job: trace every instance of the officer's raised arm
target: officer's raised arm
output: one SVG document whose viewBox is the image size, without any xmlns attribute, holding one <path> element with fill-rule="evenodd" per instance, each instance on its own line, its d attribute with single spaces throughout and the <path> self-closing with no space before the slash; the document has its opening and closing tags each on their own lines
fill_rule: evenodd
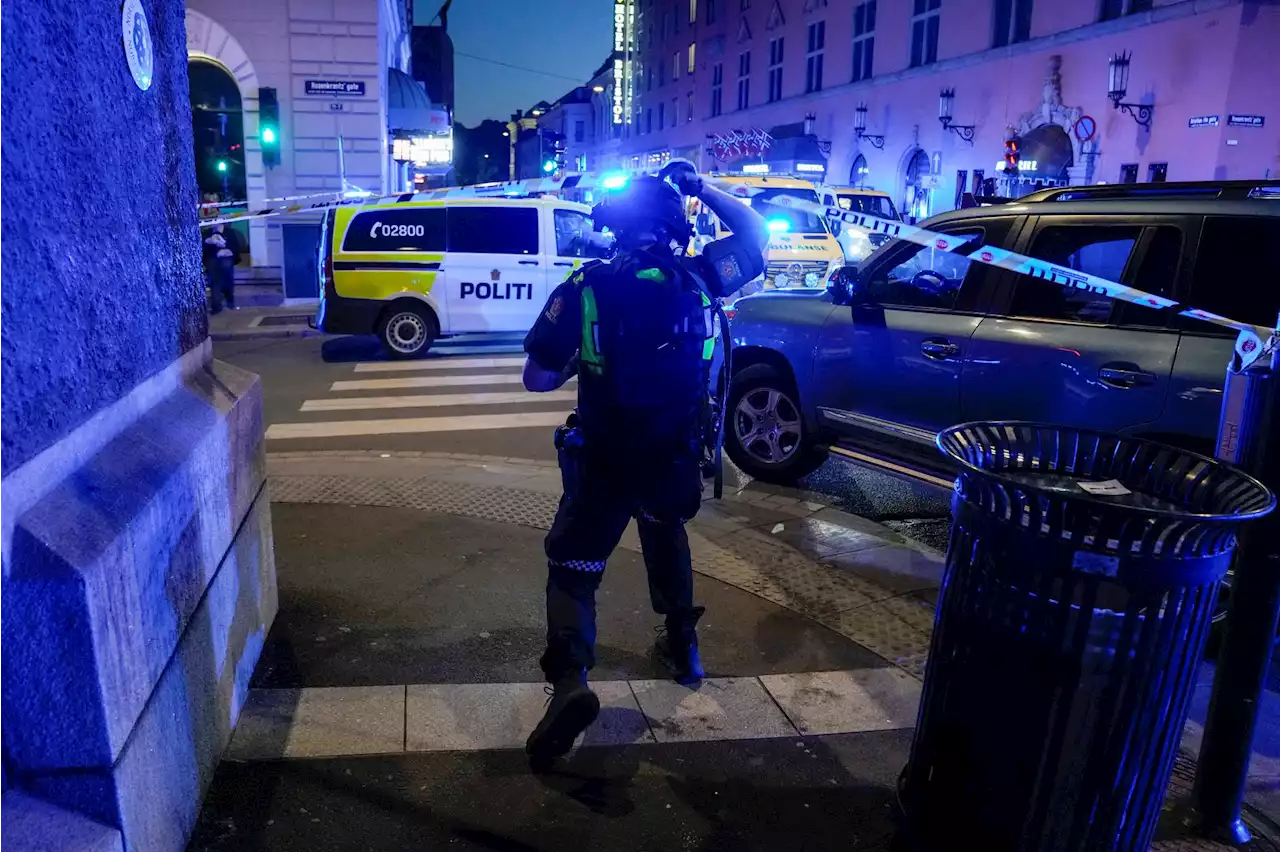
<svg viewBox="0 0 1280 852">
<path fill-rule="evenodd" d="M 560 388 L 576 371 L 576 358 L 581 339 L 580 320 L 580 296 L 575 281 L 580 274 L 576 272 L 553 291 L 537 320 L 525 338 L 524 347 L 527 356 L 522 376 L 525 389 L 534 392 L 548 392 Z"/>
<path fill-rule="evenodd" d="M 770 239 L 765 219 L 748 204 L 706 183 L 697 173 L 693 165 L 686 160 L 672 160 L 663 169 L 662 176 L 667 177 L 683 195 L 700 199 L 721 221 L 734 236 L 744 240 L 749 247 L 764 252 Z"/>
</svg>

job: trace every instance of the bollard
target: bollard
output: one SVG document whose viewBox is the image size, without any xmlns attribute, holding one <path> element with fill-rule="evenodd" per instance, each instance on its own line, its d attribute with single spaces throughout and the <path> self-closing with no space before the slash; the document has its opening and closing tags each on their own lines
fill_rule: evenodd
<svg viewBox="0 0 1280 852">
<path fill-rule="evenodd" d="M 1216 840 L 1237 844 L 1248 843 L 1252 836 L 1240 817 L 1263 687 L 1270 664 L 1280 608 L 1280 525 L 1275 514 L 1241 533 L 1236 555 L 1230 604 L 1191 798 L 1198 832 Z M 1270 351 L 1247 365 L 1238 353 L 1228 369 L 1219 432 L 1218 458 L 1243 468 L 1274 491 L 1280 490 L 1280 446 L 1276 446 L 1276 433 L 1280 426 L 1280 349 L 1272 338 Z"/>
</svg>

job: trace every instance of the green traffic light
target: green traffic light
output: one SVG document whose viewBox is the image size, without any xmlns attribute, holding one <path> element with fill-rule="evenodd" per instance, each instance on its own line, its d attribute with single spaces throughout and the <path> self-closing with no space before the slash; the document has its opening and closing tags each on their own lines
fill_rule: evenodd
<svg viewBox="0 0 1280 852">
<path fill-rule="evenodd" d="M 275 143 L 277 139 L 275 130 L 271 126 L 262 127 L 261 134 L 261 141 L 263 144 L 270 145 Z"/>
<path fill-rule="evenodd" d="M 544 164 L 543 168 L 544 172 L 550 173 L 554 171 L 556 166 L 554 160 L 547 160 Z"/>
<path fill-rule="evenodd" d="M 228 163 L 224 160 L 218 160 L 216 166 L 217 171 L 221 173 L 225 173 L 228 169 Z"/>
</svg>

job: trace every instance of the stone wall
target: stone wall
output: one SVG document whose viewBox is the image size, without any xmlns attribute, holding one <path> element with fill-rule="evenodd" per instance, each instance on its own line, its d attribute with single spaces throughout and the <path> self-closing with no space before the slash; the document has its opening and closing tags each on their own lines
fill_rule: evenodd
<svg viewBox="0 0 1280 852">
<path fill-rule="evenodd" d="M 3 847 L 18 850 L 178 852 L 185 847 L 214 768 L 231 735 L 277 604 L 258 377 L 212 359 L 201 283 L 183 9 L 179 0 L 142 0 L 155 49 L 154 81 L 147 92 L 136 87 L 125 60 L 120 5 L 13 3 L 3 6 L 3 169 L 9 204 L 3 218 L 3 496 L 0 636 L 3 647 Z"/>
</svg>

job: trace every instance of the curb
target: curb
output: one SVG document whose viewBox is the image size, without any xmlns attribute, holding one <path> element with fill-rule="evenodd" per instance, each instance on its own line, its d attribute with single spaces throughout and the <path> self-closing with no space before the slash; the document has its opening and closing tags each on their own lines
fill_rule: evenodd
<svg viewBox="0 0 1280 852">
<path fill-rule="evenodd" d="M 233 341 L 259 339 L 279 339 L 313 337 L 325 335 L 321 331 L 307 327 L 271 327 L 263 329 L 257 328 L 241 330 L 215 331 L 210 332 L 210 339 L 214 341 Z"/>
</svg>

